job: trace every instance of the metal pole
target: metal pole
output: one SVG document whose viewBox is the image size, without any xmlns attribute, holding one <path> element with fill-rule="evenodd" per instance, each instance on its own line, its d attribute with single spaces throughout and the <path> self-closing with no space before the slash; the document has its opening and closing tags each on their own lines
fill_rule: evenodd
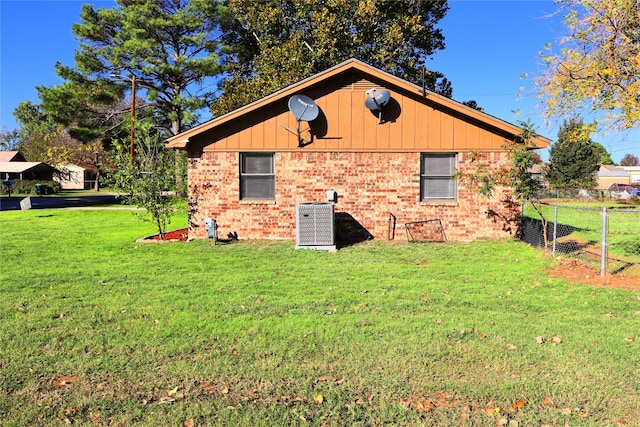
<svg viewBox="0 0 640 427">
<path fill-rule="evenodd" d="M 134 146 L 134 136 L 135 130 L 134 132 L 135 122 L 135 105 L 136 83 L 136 78 L 133 74 L 131 79 L 132 83 L 131 96 L 131 120 L 130 143 L 130 152 L 131 162 L 133 163 L 135 153 Z"/>
<path fill-rule="evenodd" d="M 555 257 L 556 253 L 556 243 L 557 233 L 558 213 L 558 206 L 554 206 L 554 220 L 553 233 L 552 256 Z"/>
<path fill-rule="evenodd" d="M 602 221 L 601 244 L 601 270 L 600 274 L 602 277 L 606 276 L 607 256 L 607 243 L 606 239 L 607 231 L 607 208 L 603 206 L 602 211 Z"/>
</svg>

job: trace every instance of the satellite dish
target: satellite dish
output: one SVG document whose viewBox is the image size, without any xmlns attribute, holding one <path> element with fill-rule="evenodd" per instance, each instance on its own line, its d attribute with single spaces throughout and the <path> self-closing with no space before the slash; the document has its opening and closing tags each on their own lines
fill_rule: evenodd
<svg viewBox="0 0 640 427">
<path fill-rule="evenodd" d="M 377 111 L 379 120 L 378 124 L 383 124 L 383 109 L 389 101 L 391 96 L 389 91 L 385 89 L 378 90 L 375 88 L 366 91 L 367 98 L 365 101 L 365 106 L 373 112 Z"/>
<path fill-rule="evenodd" d="M 390 98 L 390 93 L 387 89 L 378 90 L 374 88 L 366 91 L 367 97 L 365 101 L 365 106 L 371 110 L 381 110 L 389 102 Z"/>
<path fill-rule="evenodd" d="M 319 112 L 319 108 L 312 99 L 304 95 L 300 94 L 296 94 L 291 97 L 288 102 L 288 106 L 291 113 L 295 116 L 298 121 L 311 121 L 318 117 Z"/>
<path fill-rule="evenodd" d="M 280 124 L 280 126 L 298 137 L 298 145 L 300 148 L 310 144 L 313 142 L 313 135 L 311 136 L 311 140 L 307 141 L 302 136 L 301 121 L 305 121 L 310 122 L 317 118 L 319 114 L 319 108 L 313 100 L 307 96 L 300 94 L 296 94 L 291 97 L 288 102 L 288 107 L 291 113 L 296 117 L 297 125 L 296 132 Z"/>
</svg>

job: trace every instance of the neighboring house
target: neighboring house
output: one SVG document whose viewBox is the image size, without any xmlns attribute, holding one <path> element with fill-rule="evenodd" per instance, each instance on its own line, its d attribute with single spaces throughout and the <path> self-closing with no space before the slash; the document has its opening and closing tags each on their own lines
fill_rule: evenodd
<svg viewBox="0 0 640 427">
<path fill-rule="evenodd" d="M 90 189 L 94 188 L 98 170 L 96 167 L 88 164 L 66 164 L 58 167 L 60 172 L 54 179 L 60 183 L 62 189 Z"/>
<path fill-rule="evenodd" d="M 26 162 L 26 158 L 18 151 L 0 151 L 0 162 Z"/>
<path fill-rule="evenodd" d="M 607 190 L 614 184 L 627 184 L 631 183 L 630 175 L 623 167 L 612 165 L 601 165 L 598 172 L 597 183 L 597 188 L 600 190 Z"/>
<path fill-rule="evenodd" d="M 0 162 L 0 178 L 3 180 L 31 180 L 52 181 L 53 177 L 57 170 L 48 164 L 40 162 L 19 162 Z"/>
<path fill-rule="evenodd" d="M 45 163 L 39 162 L 27 162 L 24 156 L 18 151 L 0 151 L 0 176 L 1 180 L 31 180 L 52 181 L 57 170 L 53 167 Z"/>
<path fill-rule="evenodd" d="M 529 172 L 534 179 L 542 186 L 544 187 L 548 187 L 549 183 L 547 179 L 545 178 L 544 173 L 545 164 L 543 163 L 539 163 L 541 164 L 534 164 L 529 170 Z"/>
<path fill-rule="evenodd" d="M 621 168 L 623 169 L 629 174 L 630 178 L 630 182 L 631 184 L 635 184 L 640 183 L 640 166 L 622 166 Z"/>
<path fill-rule="evenodd" d="M 352 59 L 169 139 L 166 147 L 187 150 L 188 157 L 189 238 L 206 238 L 205 218 L 217 220 L 219 236 L 236 232 L 240 238 L 296 239 L 296 214 L 300 203 L 328 201 L 336 191 L 335 228 L 338 243 L 370 238 L 383 239 L 404 236 L 404 224 L 416 221 L 439 220 L 447 239 L 463 241 L 504 238 L 516 232 L 519 206 L 508 202 L 511 189 L 499 187 L 491 199 L 479 195 L 463 180 L 456 179 L 456 171 L 469 172 L 477 168 L 469 152 L 483 153 L 482 166 L 496 170 L 508 161 L 504 142 L 515 140 L 521 128 L 436 94 L 356 60 Z M 533 139 L 538 148 L 547 147 L 551 141 L 541 136 Z M 373 100 L 386 105 L 377 109 Z M 388 90 L 388 97 L 375 98 Z"/>
</svg>

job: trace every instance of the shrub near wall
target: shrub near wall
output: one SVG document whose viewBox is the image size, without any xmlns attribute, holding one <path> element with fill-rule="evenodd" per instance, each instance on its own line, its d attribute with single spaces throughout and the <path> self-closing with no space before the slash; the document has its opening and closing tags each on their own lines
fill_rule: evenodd
<svg viewBox="0 0 640 427">
<path fill-rule="evenodd" d="M 60 183 L 53 181 L 22 180 L 14 180 L 14 184 L 11 188 L 11 195 L 37 195 L 36 188 L 36 184 L 41 184 L 48 187 L 48 194 L 52 194 L 59 193 L 61 189 Z M 7 189 L 5 185 L 0 185 L 0 194 L 4 195 L 8 195 Z"/>
<path fill-rule="evenodd" d="M 391 213 L 396 219 L 396 236 L 404 238 L 404 223 L 432 219 L 441 219 L 448 240 L 469 241 L 483 239 L 499 239 L 515 235 L 519 207 L 505 202 L 511 191 L 501 188 L 492 199 L 488 199 L 467 188 L 464 182 L 458 182 L 458 200 L 444 201 L 420 201 L 420 153 L 388 153 L 292 152 L 276 153 L 276 200 L 257 200 L 245 201 L 239 199 L 239 154 L 235 152 L 204 152 L 201 158 L 189 159 L 189 206 L 191 238 L 205 238 L 204 221 L 206 217 L 215 218 L 219 226 L 218 235 L 225 236 L 230 232 L 237 232 L 240 238 L 273 239 L 296 239 L 295 206 L 300 203 L 326 201 L 326 190 L 335 190 L 339 195 L 334 211 L 356 222 L 376 239 L 388 239 Z M 459 153 L 458 168 L 471 168 L 467 154 Z M 488 157 L 495 165 L 506 160 L 505 153 L 491 153 Z"/>
</svg>

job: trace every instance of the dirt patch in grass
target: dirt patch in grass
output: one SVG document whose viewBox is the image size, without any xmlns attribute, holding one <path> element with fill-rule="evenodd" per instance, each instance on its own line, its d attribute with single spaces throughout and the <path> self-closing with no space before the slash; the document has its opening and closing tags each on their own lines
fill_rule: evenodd
<svg viewBox="0 0 640 427">
<path fill-rule="evenodd" d="M 630 276 L 619 274 L 608 274 L 604 277 L 601 276 L 599 271 L 574 259 L 558 258 L 555 267 L 554 265 L 548 273 L 553 277 L 561 278 L 573 282 L 579 282 L 591 285 L 640 290 L 640 276 Z"/>
</svg>

